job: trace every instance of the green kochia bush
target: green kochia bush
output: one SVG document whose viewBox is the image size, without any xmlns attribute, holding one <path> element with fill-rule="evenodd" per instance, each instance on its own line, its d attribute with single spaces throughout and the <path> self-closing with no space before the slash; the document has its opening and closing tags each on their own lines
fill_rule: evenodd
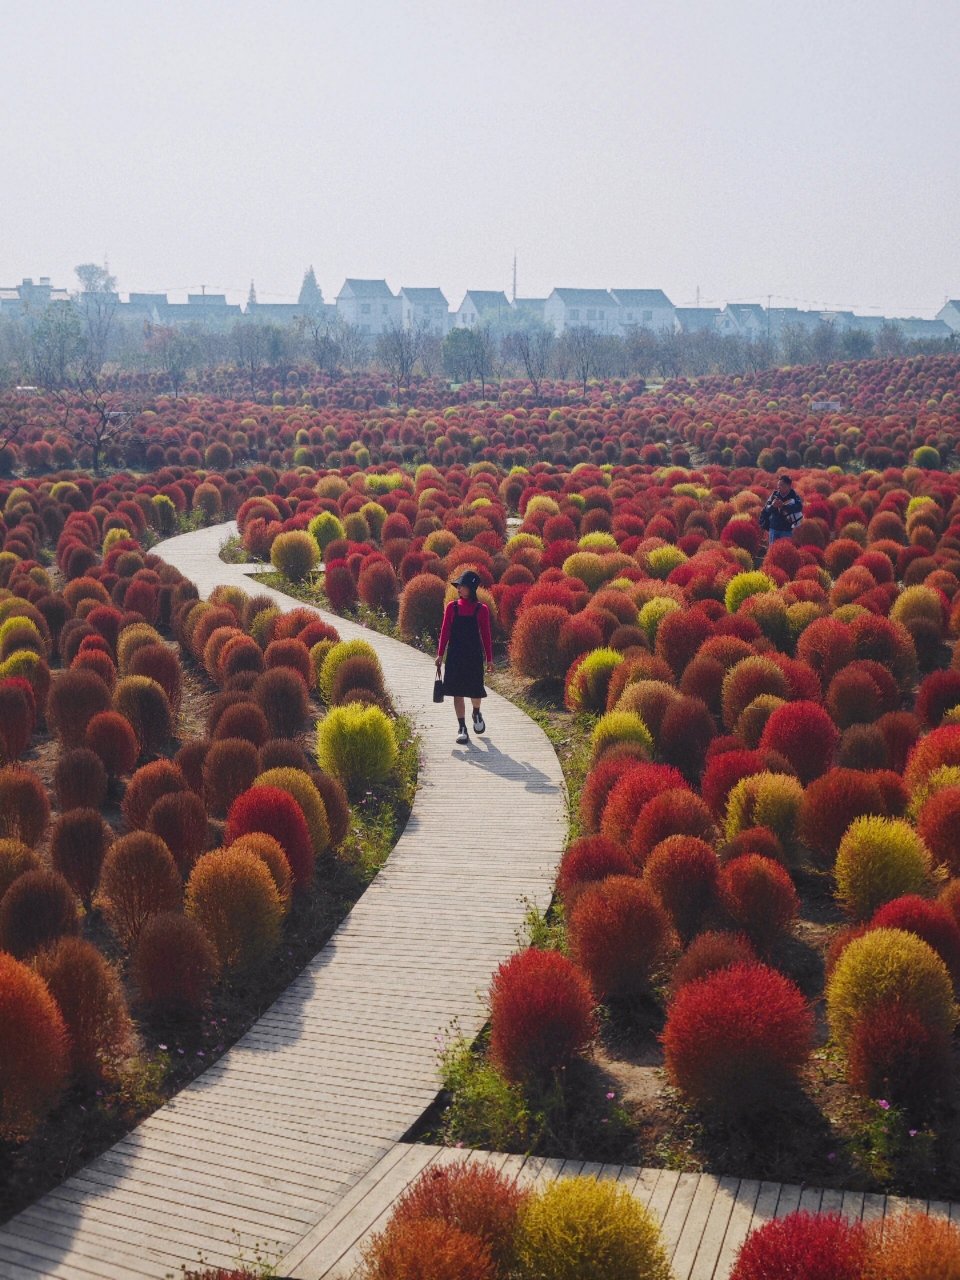
<svg viewBox="0 0 960 1280">
<path fill-rule="evenodd" d="M 302 581 L 313 571 L 319 560 L 318 544 L 310 534 L 302 530 L 291 530 L 280 534 L 275 538 L 271 548 L 271 563 L 276 570 L 292 581 Z"/>
<path fill-rule="evenodd" d="M 320 767 L 340 778 L 349 791 L 356 792 L 387 777 L 396 763 L 398 750 L 392 723 L 389 718 L 379 707 L 357 703 L 349 703 L 332 709 L 318 725 L 316 755 Z"/>
</svg>

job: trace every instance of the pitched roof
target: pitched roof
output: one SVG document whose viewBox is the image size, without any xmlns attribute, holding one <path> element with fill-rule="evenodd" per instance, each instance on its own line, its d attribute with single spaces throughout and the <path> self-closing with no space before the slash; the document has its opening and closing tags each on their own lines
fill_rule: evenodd
<svg viewBox="0 0 960 1280">
<path fill-rule="evenodd" d="M 489 309 L 510 307 L 504 291 L 468 290 L 465 294 L 461 309 L 468 298 L 478 311 Z"/>
<path fill-rule="evenodd" d="M 661 289 L 614 289 L 610 291 L 615 299 L 624 307 L 653 309 L 658 308 L 669 308 L 673 305 Z"/>
<path fill-rule="evenodd" d="M 618 305 L 616 301 L 608 291 L 600 289 L 585 289 L 555 288 L 549 297 L 557 297 L 565 306 L 588 307 L 609 307 Z"/>
<path fill-rule="evenodd" d="M 351 296 L 355 298 L 380 299 L 395 298 L 384 279 L 374 280 L 364 280 L 347 278 L 337 298 L 343 295 L 349 290 Z"/>
<path fill-rule="evenodd" d="M 678 307 L 674 309 L 675 315 L 683 330 L 687 332 L 698 332 L 713 329 L 721 310 L 719 307 Z"/>
<path fill-rule="evenodd" d="M 728 303 L 725 309 L 737 320 L 745 319 L 751 316 L 760 320 L 765 320 L 765 313 L 763 308 L 760 304 L 740 303 Z"/>
<path fill-rule="evenodd" d="M 448 308 L 448 303 L 440 288 L 415 288 L 401 287 L 400 294 L 408 301 L 415 305 L 436 305 Z"/>
</svg>

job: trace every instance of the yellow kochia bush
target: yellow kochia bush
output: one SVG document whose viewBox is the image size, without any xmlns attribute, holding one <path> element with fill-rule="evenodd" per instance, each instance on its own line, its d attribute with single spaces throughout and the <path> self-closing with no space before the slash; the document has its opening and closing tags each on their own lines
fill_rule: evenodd
<svg viewBox="0 0 960 1280">
<path fill-rule="evenodd" d="M 517 1245 L 522 1280 L 633 1280 L 670 1280 L 670 1268 L 655 1219 L 622 1185 L 585 1178 L 566 1178 L 555 1183 L 530 1198 L 521 1213 Z"/>
<path fill-rule="evenodd" d="M 841 1048 L 846 1048 L 858 1022 L 873 1015 L 883 1005 L 892 1002 L 913 1013 L 927 1026 L 951 1035 L 955 1024 L 957 1012 L 953 997 L 953 985 L 945 964 L 929 945 L 916 935 L 900 929 L 877 928 L 851 941 L 843 950 L 829 979 L 826 990 L 827 1016 L 831 1036 Z"/>
<path fill-rule="evenodd" d="M 906 821 L 873 816 L 854 819 L 841 840 L 835 865 L 836 897 L 851 917 L 858 920 L 866 919 L 881 905 L 905 894 L 929 894 L 934 882 L 932 855 L 917 831 Z"/>
<path fill-rule="evenodd" d="M 328 819 L 321 794 L 308 774 L 302 770 L 290 767 L 279 767 L 265 771 L 256 777 L 253 786 L 274 787 L 286 792 L 296 801 L 304 815 L 315 853 L 319 855 L 328 849 L 331 841 Z"/>
<path fill-rule="evenodd" d="M 794 843 L 804 789 L 797 778 L 791 775 L 766 771 L 740 779 L 728 796 L 725 826 L 726 839 L 731 840 L 742 831 L 755 827 L 770 827 L 785 845 Z"/>
<path fill-rule="evenodd" d="M 185 913 L 196 920 L 213 943 L 221 965 L 224 969 L 251 970 L 271 957 L 278 944 L 284 911 L 277 885 L 267 865 L 256 853 L 236 843 L 227 849 L 217 849 L 202 855 L 194 865 L 186 888 Z"/>
<path fill-rule="evenodd" d="M 392 722 L 379 707 L 360 703 L 348 703 L 331 709 L 318 726 L 316 751 L 317 761 L 322 768 L 338 777 L 348 790 L 355 792 L 388 776 L 396 762 L 398 750 Z"/>
</svg>

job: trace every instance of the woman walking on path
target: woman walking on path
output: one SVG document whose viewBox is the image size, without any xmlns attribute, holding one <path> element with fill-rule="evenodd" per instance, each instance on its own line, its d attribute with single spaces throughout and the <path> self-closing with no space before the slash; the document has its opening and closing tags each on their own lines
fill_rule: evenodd
<svg viewBox="0 0 960 1280">
<path fill-rule="evenodd" d="M 447 656 L 443 676 L 443 693 L 453 697 L 458 724 L 457 743 L 461 745 L 468 743 L 464 698 L 470 697 L 473 707 L 472 723 L 475 734 L 485 734 L 486 727 L 480 708 L 481 699 L 487 695 L 484 685 L 484 661 L 488 672 L 492 671 L 493 656 L 490 617 L 488 606 L 478 600 L 479 574 L 467 569 L 452 584 L 458 588 L 458 597 L 446 606 L 439 639 L 436 663 L 438 678 L 445 651 Z"/>
</svg>

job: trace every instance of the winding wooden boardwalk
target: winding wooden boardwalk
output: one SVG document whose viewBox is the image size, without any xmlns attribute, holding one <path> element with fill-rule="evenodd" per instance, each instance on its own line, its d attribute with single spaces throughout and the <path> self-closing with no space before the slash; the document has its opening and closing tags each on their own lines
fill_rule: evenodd
<svg viewBox="0 0 960 1280">
<path fill-rule="evenodd" d="M 108 1152 L 0 1228 L 0 1278 L 11 1280 L 53 1277 L 106 1280 L 166 1276 L 203 1255 L 210 1265 L 229 1265 L 259 1242 L 273 1257 L 291 1255 L 325 1216 L 391 1152 L 437 1095 L 437 1041 L 455 1018 L 467 1036 L 477 1033 L 485 1018 L 481 999 L 496 965 L 514 951 L 528 900 L 545 908 L 565 836 L 565 798 L 561 769 L 549 741 L 527 716 L 495 694 L 486 703 L 489 734 L 457 748 L 451 706 L 431 704 L 433 661 L 407 646 L 331 616 L 344 638 L 363 635 L 377 648 L 394 701 L 415 719 L 424 745 L 418 791 L 409 823 L 387 864 L 319 955 L 247 1035 L 208 1071 Z M 170 539 L 156 550 L 195 582 L 204 597 L 219 583 L 249 585 L 243 568 L 222 563 L 217 553 L 232 524 Z M 279 606 L 293 609 L 299 602 L 275 592 Z"/>
<path fill-rule="evenodd" d="M 659 1223 L 674 1280 L 727 1280 L 738 1250 L 749 1232 L 764 1223 L 799 1209 L 823 1213 L 840 1213 L 854 1220 L 870 1221 L 891 1216 L 908 1207 L 960 1221 L 960 1206 L 941 1201 L 917 1201 L 879 1195 L 669 1170 L 595 1164 L 397 1143 L 281 1264 L 281 1273 L 307 1280 L 350 1280 L 359 1265 L 363 1240 L 384 1227 L 396 1198 L 426 1167 L 463 1161 L 488 1162 L 522 1185 L 543 1185 L 559 1177 L 580 1176 L 614 1180 L 647 1207 Z"/>
</svg>

